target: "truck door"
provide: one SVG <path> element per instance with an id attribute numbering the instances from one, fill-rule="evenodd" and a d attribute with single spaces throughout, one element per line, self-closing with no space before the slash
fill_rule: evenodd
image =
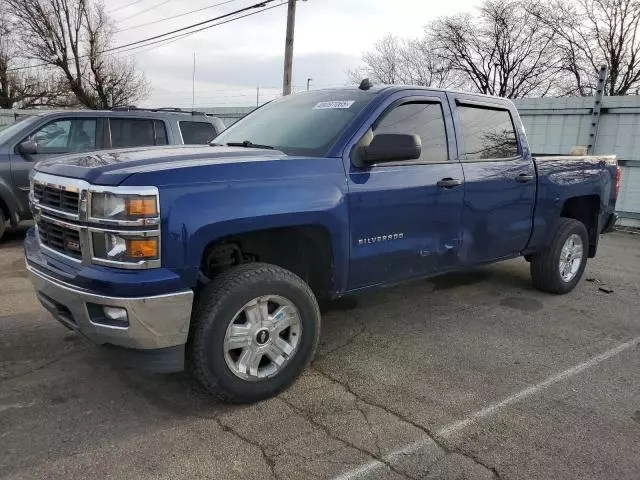
<path id="1" fill-rule="evenodd" d="M 11 153 L 11 164 L 12 180 L 17 187 L 24 191 L 28 191 L 29 181 L 28 177 L 31 169 L 36 162 L 61 154 L 92 151 L 100 148 L 101 137 L 98 126 L 99 120 L 95 118 L 83 117 L 81 118 L 61 118 L 53 120 L 36 128 L 30 133 L 20 140 Z M 20 153 L 19 144 L 26 141 L 33 141 L 37 146 L 37 152 L 32 154 Z"/>
<path id="2" fill-rule="evenodd" d="M 356 137 L 356 146 L 369 144 L 374 136 L 381 133 L 416 134 L 422 139 L 422 153 L 419 159 L 393 162 L 360 167 L 355 165 L 352 158 L 347 162 L 349 189 L 350 241 L 349 290 L 375 285 L 394 282 L 452 268 L 458 263 L 457 253 L 460 243 L 460 231 L 464 186 L 462 167 L 455 159 L 456 155 L 452 131 L 452 119 L 445 95 L 422 91 L 420 96 L 392 97 L 386 105 L 380 107 Z M 351 148 L 351 156 L 356 149 Z"/>
<path id="3" fill-rule="evenodd" d="M 462 217 L 462 229 L 463 233 L 461 259 L 466 265 L 517 255 L 527 246 L 531 234 L 536 192 L 536 172 L 517 113 L 514 108 L 499 100 L 463 95 L 449 94 L 454 115 L 459 157 L 465 176 L 465 196 Z"/>

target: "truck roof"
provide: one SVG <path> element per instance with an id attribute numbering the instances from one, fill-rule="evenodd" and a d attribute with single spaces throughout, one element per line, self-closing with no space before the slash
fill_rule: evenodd
<path id="1" fill-rule="evenodd" d="M 378 94 L 382 93 L 391 94 L 401 91 L 410 90 L 423 90 L 429 92 L 440 92 L 462 94 L 480 97 L 481 98 L 488 98 L 497 99 L 505 101 L 510 101 L 508 98 L 485 94 L 454 89 L 439 88 L 411 85 L 395 85 L 375 84 L 366 91 L 374 94 Z M 321 90 L 328 91 L 334 90 L 337 91 L 364 91 L 356 86 L 346 86 L 344 87 L 338 87 L 323 89 Z"/>

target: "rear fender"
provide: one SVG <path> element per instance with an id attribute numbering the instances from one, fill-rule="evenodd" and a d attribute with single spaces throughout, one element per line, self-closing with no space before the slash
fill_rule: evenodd
<path id="1" fill-rule="evenodd" d="M 606 169 L 600 168 L 593 164 L 586 161 L 572 163 L 571 168 L 567 168 L 567 164 L 548 160 L 536 161 L 539 173 L 539 186 L 537 202 L 535 213 L 533 233 L 528 247 L 522 254 L 534 253 L 547 246 L 553 237 L 553 231 L 565 205 L 570 199 L 580 197 L 595 197 L 599 198 L 597 214 L 601 215 L 606 212 L 612 186 L 611 177 Z M 597 246 L 597 238 L 591 241 Z"/>

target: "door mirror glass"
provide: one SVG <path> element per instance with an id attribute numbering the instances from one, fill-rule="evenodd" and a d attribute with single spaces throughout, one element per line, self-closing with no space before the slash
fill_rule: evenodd
<path id="1" fill-rule="evenodd" d="M 19 144 L 18 149 L 19 152 L 24 155 L 36 155 L 38 152 L 38 143 L 32 140 L 26 140 Z"/>
<path id="2" fill-rule="evenodd" d="M 369 165 L 379 163 L 408 160 L 412 160 L 420 158 L 422 150 L 420 136 L 413 134 L 378 134 L 374 136 L 369 145 L 358 147 L 358 159 L 363 163 Z"/>

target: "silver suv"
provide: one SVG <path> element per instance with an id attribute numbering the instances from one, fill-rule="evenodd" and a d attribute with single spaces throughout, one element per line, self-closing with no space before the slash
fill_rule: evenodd
<path id="1" fill-rule="evenodd" d="M 32 218 L 28 204 L 29 174 L 35 162 L 64 154 L 121 148 L 144 147 L 160 145 L 207 144 L 225 128 L 221 119 L 203 113 L 171 109 L 142 109 L 126 107 L 107 111 L 66 111 L 38 113 L 20 120 L 0 131 L 0 240 L 8 225 L 17 226 L 19 222 Z"/>

